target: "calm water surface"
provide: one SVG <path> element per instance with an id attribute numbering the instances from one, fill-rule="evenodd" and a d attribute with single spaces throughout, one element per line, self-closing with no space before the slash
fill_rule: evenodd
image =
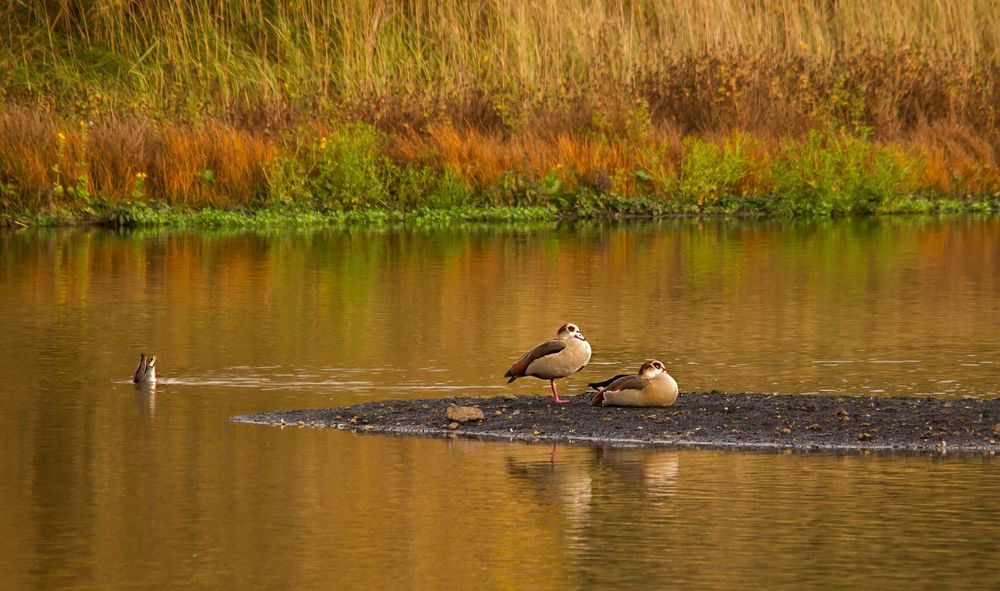
<path id="1" fill-rule="evenodd" d="M 423 588 L 856 588 L 860 586 L 998 589 L 1000 460 L 990 457 L 796 455 L 543 446 L 393 438 L 230 424 L 228 416 L 255 411 L 338 405 L 385 398 L 547 392 L 539 380 L 505 385 L 500 376 L 519 354 L 569 320 L 579 323 L 595 349 L 592 365 L 560 389 L 578 393 L 588 380 L 629 370 L 653 355 L 667 363 L 684 390 L 997 397 L 1000 393 L 1000 220 L 904 218 L 806 223 L 673 221 L 660 223 L 375 231 L 293 230 L 258 233 L 115 233 L 97 230 L 0 234 L 0 588 Z M 127 381 L 140 351 L 157 353 L 160 383 L 153 394 L 137 393 Z"/>

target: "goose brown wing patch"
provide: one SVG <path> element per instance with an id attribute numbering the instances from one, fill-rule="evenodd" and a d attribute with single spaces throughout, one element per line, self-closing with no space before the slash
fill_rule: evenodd
<path id="1" fill-rule="evenodd" d="M 606 388 L 616 381 L 622 378 L 629 377 L 630 374 L 620 374 L 599 382 L 589 383 L 588 386 L 593 389 L 602 389 Z"/>
<path id="2" fill-rule="evenodd" d="M 512 367 L 505 373 L 504 377 L 510 377 L 512 382 L 516 377 L 523 377 L 528 366 L 534 361 L 546 356 L 558 353 L 566 348 L 566 342 L 557 339 L 543 342 L 528 352 L 512 365 Z"/>
<path id="3" fill-rule="evenodd" d="M 638 375 L 628 375 L 620 378 L 608 385 L 607 390 L 614 392 L 624 390 L 640 390 L 644 388 L 648 382 Z"/>

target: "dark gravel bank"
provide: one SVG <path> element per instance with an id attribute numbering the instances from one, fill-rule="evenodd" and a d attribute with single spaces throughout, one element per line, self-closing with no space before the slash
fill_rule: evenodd
<path id="1" fill-rule="evenodd" d="M 668 408 L 628 408 L 592 407 L 582 395 L 565 405 L 554 405 L 549 397 L 527 396 L 378 401 L 341 408 L 309 409 L 234 416 L 234 422 L 282 426 L 327 427 L 365 432 L 425 436 L 460 436 L 500 440 L 568 442 L 603 445 L 810 450 L 953 452 L 994 454 L 1000 451 L 1000 399 L 967 399 L 848 397 L 706 393 L 683 393 L 675 405 Z M 460 422 L 447 416 L 450 405 L 476 407 L 482 411 L 483 419 Z"/>

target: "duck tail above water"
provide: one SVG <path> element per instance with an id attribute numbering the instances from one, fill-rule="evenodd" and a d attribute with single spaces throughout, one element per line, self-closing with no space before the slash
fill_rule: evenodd
<path id="1" fill-rule="evenodd" d="M 138 384 L 152 384 L 156 382 L 155 369 L 156 356 L 152 355 L 148 356 L 141 352 L 138 365 L 133 376 L 133 383 Z"/>

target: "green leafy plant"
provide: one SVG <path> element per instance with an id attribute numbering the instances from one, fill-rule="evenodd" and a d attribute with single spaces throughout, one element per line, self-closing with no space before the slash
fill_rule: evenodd
<path id="1" fill-rule="evenodd" d="M 812 131 L 805 141 L 788 143 L 780 157 L 773 163 L 773 188 L 780 212 L 787 215 L 810 216 L 824 216 L 875 212 L 889 208 L 896 200 L 912 193 L 915 188 L 915 170 L 920 164 L 916 158 L 876 146 L 866 138 L 837 131 Z"/>
<path id="2" fill-rule="evenodd" d="M 720 145 L 695 137 L 689 137 L 684 140 L 685 151 L 681 164 L 680 174 L 676 182 L 676 190 L 680 200 L 686 204 L 692 204 L 700 208 L 718 203 L 721 198 L 731 195 L 738 191 L 738 186 L 751 170 L 751 163 L 747 151 L 749 137 L 736 133 Z"/>
<path id="3" fill-rule="evenodd" d="M 397 172 L 393 164 L 384 154 L 385 138 L 370 125 L 359 123 L 343 127 L 330 138 L 321 138 L 315 148 L 313 168 L 309 176 L 308 189 L 315 203 L 322 209 L 335 209 L 350 210 L 365 207 L 384 207 L 390 204 L 390 195 L 387 180 Z"/>

